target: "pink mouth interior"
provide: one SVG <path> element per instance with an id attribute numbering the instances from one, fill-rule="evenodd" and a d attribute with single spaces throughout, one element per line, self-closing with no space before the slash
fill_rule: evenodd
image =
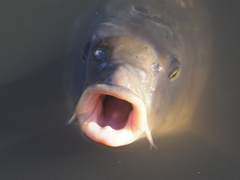
<path id="1" fill-rule="evenodd" d="M 97 122 L 99 126 L 103 127 L 108 126 L 109 126 L 114 129 L 117 130 L 121 129 L 125 127 L 128 121 L 128 118 L 130 113 L 133 109 L 132 104 L 124 100 L 119 99 L 113 96 L 107 95 L 101 95 L 101 97 L 99 98 L 103 99 L 102 104 L 102 110 L 101 114 L 102 114 L 101 118 L 98 118 Z"/>

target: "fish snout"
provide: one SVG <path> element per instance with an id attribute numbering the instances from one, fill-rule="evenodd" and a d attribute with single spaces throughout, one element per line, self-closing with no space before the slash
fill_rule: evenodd
<path id="1" fill-rule="evenodd" d="M 100 64 L 102 71 L 97 81 L 86 88 L 82 95 L 80 100 L 77 105 L 76 110 L 76 114 L 79 120 L 79 124 L 83 132 L 91 139 L 97 142 L 110 146 L 120 146 L 129 144 L 139 138 L 145 133 L 150 142 L 153 147 L 155 146 L 153 142 L 147 121 L 147 114 L 145 100 L 146 100 L 144 90 L 148 87 L 143 85 L 143 81 L 148 79 L 147 72 L 127 63 L 106 63 L 104 64 Z"/>
<path id="2" fill-rule="evenodd" d="M 139 68 L 129 64 L 124 63 L 122 64 L 101 64 L 100 67 L 102 71 L 98 83 L 103 84 L 108 84 L 115 85 L 130 89 L 134 92 L 139 95 L 142 94 L 141 91 L 146 90 L 148 87 L 152 82 L 152 75 L 142 69 Z"/>

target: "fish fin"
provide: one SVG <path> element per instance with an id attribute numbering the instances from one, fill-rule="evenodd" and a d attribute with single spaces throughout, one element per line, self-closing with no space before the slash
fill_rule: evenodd
<path id="1" fill-rule="evenodd" d="M 150 150 L 152 150 L 152 148 L 158 149 L 156 145 L 154 144 L 151 133 L 149 129 L 149 128 L 148 126 L 145 132 L 147 138 L 150 143 Z"/>
<path id="2" fill-rule="evenodd" d="M 153 147 L 154 148 L 157 150 L 158 149 L 156 145 L 152 142 L 151 144 L 150 142 L 150 149 L 151 151 Z"/>
<path id="3" fill-rule="evenodd" d="M 67 120 L 64 124 L 63 122 L 63 126 L 68 125 L 74 122 L 77 118 L 77 116 L 75 112 L 74 112 L 70 118 L 71 119 Z"/>

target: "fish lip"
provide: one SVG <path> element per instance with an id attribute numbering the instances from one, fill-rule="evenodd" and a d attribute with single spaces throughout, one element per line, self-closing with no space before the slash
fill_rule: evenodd
<path id="1" fill-rule="evenodd" d="M 121 86 L 109 84 L 96 84 L 92 85 L 85 89 L 76 107 L 76 114 L 78 118 L 79 125 L 84 133 L 91 139 L 97 142 L 110 146 L 114 147 L 126 145 L 131 143 L 139 138 L 145 132 L 148 127 L 147 118 L 146 107 L 143 101 L 130 89 Z M 130 102 L 133 108 L 128 118 L 127 124 L 122 128 L 117 130 L 109 126 L 102 127 L 98 124 L 97 119 L 101 112 L 102 108 L 102 102 L 100 96 L 103 95 L 108 95 Z"/>

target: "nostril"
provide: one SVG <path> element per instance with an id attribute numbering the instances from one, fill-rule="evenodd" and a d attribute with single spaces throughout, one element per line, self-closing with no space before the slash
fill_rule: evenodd
<path id="1" fill-rule="evenodd" d="M 104 62 L 105 63 L 101 63 L 98 68 L 98 72 L 101 72 L 105 70 L 109 67 L 108 63 Z"/>
<path id="2" fill-rule="evenodd" d="M 98 72 L 101 73 L 104 71 L 108 71 L 108 72 L 116 70 L 118 67 L 119 69 L 119 67 L 117 63 L 110 63 L 106 61 L 102 63 L 98 66 Z"/>

